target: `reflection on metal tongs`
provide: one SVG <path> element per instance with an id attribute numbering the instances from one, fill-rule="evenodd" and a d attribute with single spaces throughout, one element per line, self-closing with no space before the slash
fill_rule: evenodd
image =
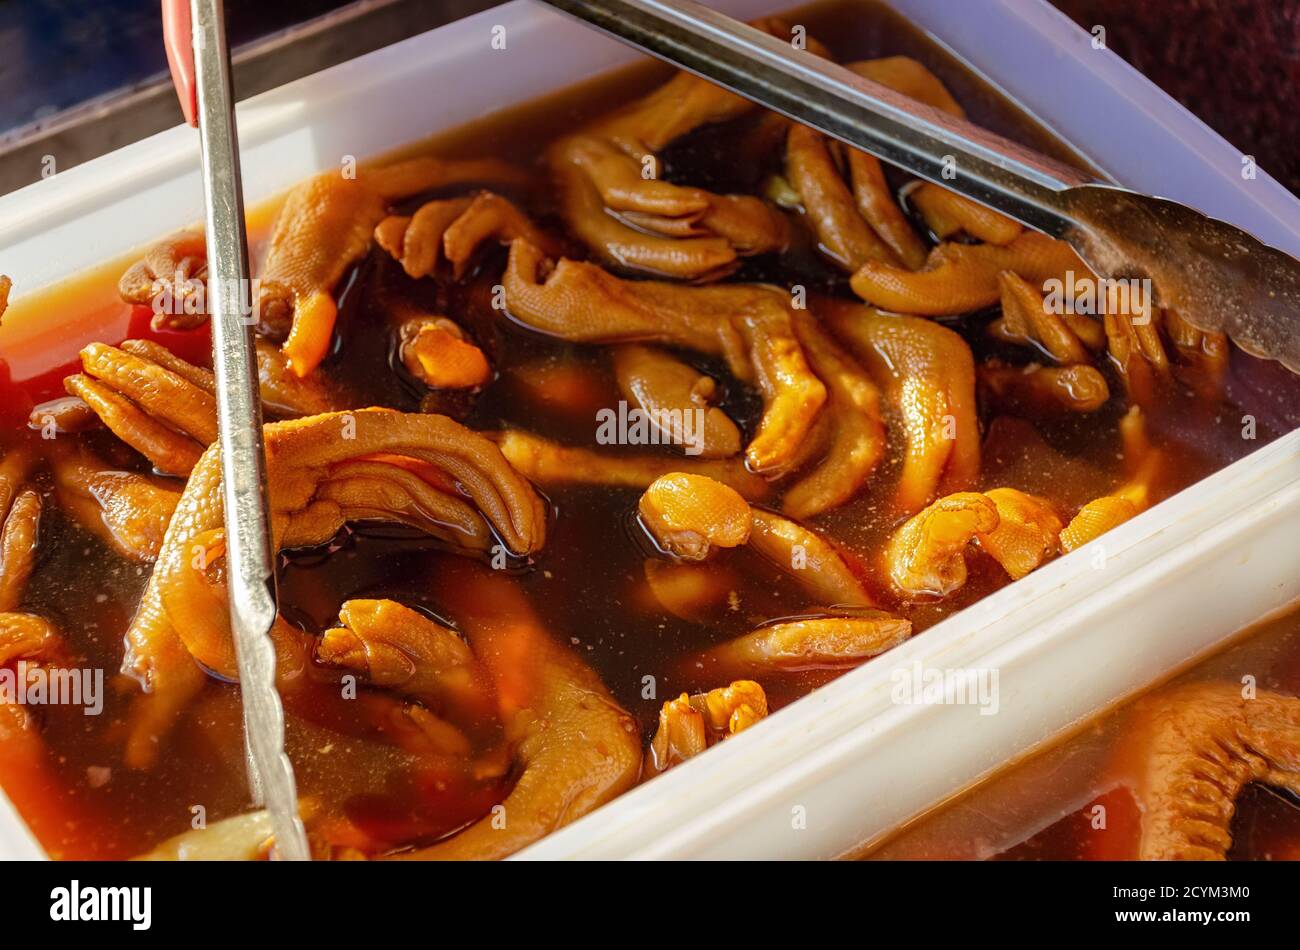
<path id="1" fill-rule="evenodd" d="M 1116 279 L 1150 278 L 1158 305 L 1175 309 L 1184 320 L 1201 330 L 1225 332 L 1246 352 L 1278 361 L 1300 374 L 1300 261 L 1239 229 L 1179 203 L 1092 181 L 1076 170 L 902 96 L 830 62 L 688 0 L 547 0 L 549 4 L 633 45 L 921 177 L 940 184 L 1070 244 L 1100 277 Z M 943 176 L 945 166 L 956 172 L 955 178 Z"/>
<path id="2" fill-rule="evenodd" d="M 274 561 L 267 499 L 261 404 L 252 335 L 253 294 L 251 290 L 233 96 L 222 0 L 163 0 L 163 14 L 168 56 L 186 120 L 199 126 L 204 182 L 211 325 L 222 472 L 229 603 L 240 677 L 250 784 L 255 801 L 269 810 L 277 857 L 290 860 L 310 860 L 304 827 L 298 816 L 295 775 L 284 749 L 284 714 L 275 683 L 275 656 L 269 633 L 276 616 Z"/>

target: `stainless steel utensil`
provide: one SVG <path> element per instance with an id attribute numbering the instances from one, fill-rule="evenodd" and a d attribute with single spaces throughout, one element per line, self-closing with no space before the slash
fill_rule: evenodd
<path id="1" fill-rule="evenodd" d="M 1202 330 L 1226 332 L 1243 351 L 1278 361 L 1300 374 L 1300 261 L 1233 226 L 1178 203 L 1091 180 L 1077 170 L 900 95 L 824 59 L 689 0 L 546 0 L 550 5 L 632 45 L 919 176 L 949 188 L 1047 234 L 1067 241 L 1101 278 L 1151 280 L 1156 301 Z"/>
<path id="2" fill-rule="evenodd" d="M 208 302 L 212 325 L 230 612 L 239 670 L 251 788 L 255 800 L 269 809 L 277 856 L 290 860 L 311 859 L 304 828 L 298 816 L 295 775 L 284 750 L 284 715 L 275 683 L 276 659 L 269 633 L 276 616 L 274 561 L 267 498 L 260 392 L 252 332 L 252 303 L 237 134 L 222 0 L 191 0 L 194 73 L 203 165 L 209 285 Z"/>

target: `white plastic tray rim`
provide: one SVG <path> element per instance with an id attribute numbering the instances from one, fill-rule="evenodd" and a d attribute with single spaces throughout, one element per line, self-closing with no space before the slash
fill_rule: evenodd
<path id="1" fill-rule="evenodd" d="M 1108 569 L 1094 572 L 1087 548 L 984 600 L 875 662 L 846 675 L 702 757 L 640 787 L 525 852 L 525 857 L 828 857 L 891 826 L 1088 713 L 1129 693 L 1271 608 L 1296 597 L 1294 526 L 1300 516 L 1300 433 L 1294 433 L 1105 536 Z M 517 0 L 242 102 L 238 109 L 248 202 L 266 199 L 349 154 L 364 159 L 631 62 L 632 52 L 528 0 Z M 1043 0 L 891 0 L 894 8 L 928 31 L 1126 185 L 1188 202 L 1251 230 L 1270 243 L 1300 254 L 1300 205 L 1266 174 L 1242 179 L 1240 154 L 1109 51 L 1093 49 L 1089 37 Z M 62 279 L 201 218 L 197 145 L 192 130 L 177 127 L 0 199 L 0 258 L 22 294 Z M 969 731 L 970 708 L 891 705 L 888 671 L 916 661 L 934 667 L 996 666 L 1002 670 L 1003 714 L 985 718 L 978 737 Z M 1156 636 L 1146 645 L 1116 626 L 1116 616 L 1147 602 L 1176 609 L 1189 628 L 1179 637 Z M 41 851 L 10 805 L 0 795 L 0 857 L 42 857 Z M 1099 668 L 1060 666 L 1047 678 L 1033 661 L 1073 660 L 1092 623 L 1095 637 L 1116 650 Z M 745 18 L 783 11 L 793 4 L 768 0 L 716 0 L 711 5 Z M 508 58 L 488 41 L 497 26 L 506 27 Z M 791 807 L 808 809 L 806 829 L 792 834 Z M 1208 597 L 1215 577 L 1234 585 L 1232 596 Z M 1022 728 L 1009 728 L 1008 707 L 1026 715 Z"/>

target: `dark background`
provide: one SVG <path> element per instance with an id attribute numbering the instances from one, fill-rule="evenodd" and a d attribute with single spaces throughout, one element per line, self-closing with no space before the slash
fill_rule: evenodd
<path id="1" fill-rule="evenodd" d="M 155 0 L 0 0 L 0 132 L 18 127 L 76 105 L 89 98 L 152 79 L 168 68 L 161 40 L 160 4 Z M 328 0 L 227 0 L 231 44 L 237 45 L 345 4 Z"/>
<path id="2" fill-rule="evenodd" d="M 1084 28 L 1104 24 L 1109 47 L 1137 67 L 1295 193 L 1300 194 L 1300 0 L 1052 0 Z M 0 0 L 0 164 L 18 139 L 46 132 L 70 109 L 90 110 L 115 96 L 157 88 L 158 77 L 166 71 L 157 0 Z M 265 39 L 296 25 L 347 6 L 376 11 L 367 29 L 379 41 L 386 30 L 425 28 L 494 5 L 490 0 L 365 0 L 351 4 L 334 0 L 226 0 L 232 43 L 239 45 Z M 152 115 L 135 131 L 125 121 L 89 145 L 68 139 L 51 149 L 64 166 L 181 120 L 173 101 L 158 94 Z M 240 95 L 245 95 L 357 52 L 329 46 L 302 54 L 319 60 L 316 64 L 285 64 L 269 52 L 260 68 L 240 69 Z M 7 190 L 0 174 L 0 192 Z"/>
<path id="3" fill-rule="evenodd" d="M 1254 155 L 1259 165 L 1294 193 L 1300 194 L 1300 0 L 1053 0 L 1054 4 L 1086 29 L 1097 23 L 1106 26 L 1107 45 L 1246 154 Z"/>

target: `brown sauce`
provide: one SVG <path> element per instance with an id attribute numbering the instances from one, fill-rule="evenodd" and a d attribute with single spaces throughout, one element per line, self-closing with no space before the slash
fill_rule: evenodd
<path id="1" fill-rule="evenodd" d="M 1011 860 L 1130 860 L 1137 855 L 1139 808 L 1134 796 L 1135 764 L 1118 747 L 1129 726 L 1129 703 L 1091 723 L 1068 738 L 981 783 L 947 804 L 913 821 L 870 848 L 864 856 L 872 860 L 953 858 Z M 1294 607 L 1235 636 L 1230 645 L 1152 691 L 1155 697 L 1186 682 L 1241 683 L 1250 676 L 1258 690 L 1300 695 L 1300 610 Z M 1300 860 L 1300 800 L 1282 790 L 1250 784 L 1237 800 L 1231 831 L 1233 843 L 1228 860 Z"/>
<path id="2" fill-rule="evenodd" d="M 639 491 L 571 487 L 546 491 L 554 512 L 546 549 L 517 578 L 550 632 L 589 664 L 650 739 L 664 698 L 721 684 L 692 658 L 698 650 L 807 608 L 806 596 L 786 577 L 743 550 L 730 559 L 738 580 L 729 604 L 699 624 L 678 620 L 654 606 L 642 573 L 645 553 L 632 524 Z M 0 762 L 0 781 L 51 856 L 71 858 L 126 858 L 189 828 L 197 806 L 209 821 L 248 810 L 237 691 L 213 680 L 170 739 L 167 752 L 153 771 L 134 772 L 122 763 L 120 739 L 134 683 L 110 684 L 104 715 L 85 718 L 79 709 L 52 707 L 42 712 L 41 736 L 50 753 L 38 763 Z M 501 377 L 473 402 L 437 405 L 476 430 L 516 426 L 568 443 L 592 445 L 595 422 L 532 399 L 513 374 L 522 365 L 586 366 L 603 382 L 605 406 L 620 398 L 602 350 L 557 342 L 502 320 L 487 304 L 487 291 L 501 273 L 503 254 L 487 255 L 470 281 L 450 288 L 409 280 L 392 260 L 376 250 L 343 282 L 336 348 L 322 369 L 351 389 L 359 405 L 378 404 L 418 412 L 422 393 L 394 361 L 390 314 L 401 302 L 425 305 L 456 320 L 484 347 Z M 345 821 L 379 847 L 435 840 L 482 816 L 510 790 L 504 781 L 467 787 L 418 767 L 388 745 L 328 728 L 354 714 L 334 690 L 320 689 L 308 715 L 290 714 L 287 733 L 302 796 L 313 799 L 327 820 Z M 0 337 L 3 442 L 19 439 L 29 406 L 57 394 L 83 343 L 148 335 L 148 312 L 119 302 L 114 286 L 125 265 L 120 260 L 40 295 L 16 298 Z M 58 510 L 45 475 L 40 477 L 47 505 L 38 568 L 22 608 L 55 621 L 85 666 L 102 667 L 110 681 L 121 662 L 122 638 L 150 569 L 120 557 Z M 448 621 L 431 584 L 449 555 L 432 542 L 398 531 L 348 528 L 324 550 L 286 553 L 281 559 L 281 605 L 286 618 L 313 632 L 332 625 L 345 599 L 387 596 Z M 1122 479 L 1117 422 L 1125 407 L 1121 396 L 1096 414 L 1068 420 L 1028 419 L 1042 440 L 1026 439 L 1026 422 L 984 405 L 984 489 L 1007 483 L 1073 507 L 1110 490 Z M 1149 412 L 1152 440 L 1172 458 L 1153 501 L 1167 496 L 1279 436 L 1291 420 L 1257 406 L 1273 396 L 1253 361 L 1236 353 L 1226 402 L 1209 405 L 1179 385 Z M 892 54 L 911 54 L 934 69 L 978 124 L 1063 158 L 1071 153 L 932 42 L 881 5 L 847 4 L 812 8 L 797 17 L 843 61 Z M 532 165 L 547 140 L 651 88 L 669 74 L 659 65 L 646 65 L 513 109 L 407 150 L 494 155 Z M 1008 583 L 997 568 L 974 558 L 967 586 L 943 603 L 898 604 L 879 582 L 878 551 L 898 522 L 886 502 L 897 479 L 898 445 L 857 498 L 811 523 L 845 548 L 883 603 L 912 619 L 917 633 Z M 668 178 L 718 190 L 754 193 L 778 159 L 736 153 L 755 121 L 746 119 L 689 135 L 664 153 Z M 734 279 L 800 284 L 852 300 L 845 278 L 818 257 L 806 236 L 788 255 L 750 260 Z M 816 670 L 768 677 L 762 682 L 774 707 L 790 702 L 840 672 Z M 979 357 L 997 354 L 1022 363 L 1025 356 L 989 342 L 986 313 L 951 322 Z M 723 407 L 751 434 L 759 406 L 754 393 L 732 383 Z M 155 335 L 186 358 L 206 363 L 207 330 Z M 548 198 L 507 192 L 538 222 L 559 228 Z M 278 205 L 274 201 L 254 211 L 251 229 L 256 257 Z M 1242 440 L 1240 417 L 1247 411 L 1259 413 L 1258 439 Z M 141 460 L 106 443 L 102 449 L 124 467 L 143 468 Z M 56 335 L 38 325 L 53 312 L 64 326 Z M 643 698 L 643 676 L 656 677 L 656 698 Z M 1061 465 L 1041 445 L 1070 458 Z"/>

